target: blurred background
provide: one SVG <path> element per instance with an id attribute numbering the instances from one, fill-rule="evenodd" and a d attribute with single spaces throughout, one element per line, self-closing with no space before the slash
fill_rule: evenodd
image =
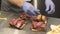
<path id="1" fill-rule="evenodd" d="M 60 14 L 59 16 L 60 12 L 60 0 L 52 0 L 54 3 L 56 7 L 55 8 L 55 12 L 56 13 L 52 14 L 49 15 L 45 13 L 44 9 L 45 11 L 45 7 L 46 9 L 44 2 L 45 4 L 45 0 L 37 0 L 38 4 L 37 8 L 38 6 L 38 9 L 40 9 L 42 14 L 46 14 L 47 15 L 47 16 L 60 18 Z"/>
<path id="2" fill-rule="evenodd" d="M 0 11 L 1 9 L 1 0 L 0 1 Z"/>
<path id="3" fill-rule="evenodd" d="M 53 0 L 54 3 L 56 7 L 55 6 L 56 10 L 55 8 L 55 13 L 53 14 L 48 15 L 45 11 L 45 7 L 46 9 L 44 2 L 45 4 L 45 0 L 25 0 L 28 2 L 34 5 L 34 7 L 40 9 L 42 14 L 43 14 L 47 16 L 52 17 L 60 18 L 60 14 L 59 16 L 60 10 L 60 0 Z M 22 12 L 20 11 L 23 10 L 18 7 L 14 5 L 13 5 L 6 0 L 0 0 L 1 11 L 2 10 L 7 11 L 11 11 L 18 12 Z M 7 9 L 8 10 L 6 10 L 6 9 Z"/>

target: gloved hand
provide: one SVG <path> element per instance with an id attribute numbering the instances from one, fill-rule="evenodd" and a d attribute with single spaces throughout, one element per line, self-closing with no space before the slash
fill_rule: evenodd
<path id="1" fill-rule="evenodd" d="M 40 14 L 39 10 L 40 11 L 41 10 L 35 9 L 33 5 L 27 2 L 24 2 L 22 5 L 22 10 L 23 8 L 24 12 L 31 16 L 34 16 Z"/>
<path id="2" fill-rule="evenodd" d="M 55 6 L 52 0 L 45 0 L 46 10 L 45 11 L 49 14 L 53 14 L 55 11 Z M 50 9 L 50 10 L 49 11 L 49 9 Z"/>

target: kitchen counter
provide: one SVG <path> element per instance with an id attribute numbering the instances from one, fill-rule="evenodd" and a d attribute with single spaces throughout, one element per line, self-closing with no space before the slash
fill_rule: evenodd
<path id="1" fill-rule="evenodd" d="M 3 21 L 5 20 L 0 20 L 0 34 L 46 34 L 46 32 L 32 32 L 30 29 L 31 23 L 28 23 L 24 29 L 22 30 L 20 30 L 13 28 L 10 27 L 9 22 L 14 18 L 16 18 L 20 15 L 14 12 L 11 12 L 1 11 L 2 15 L 1 13 L 0 18 L 5 17 L 9 20 L 7 20 Z M 51 30 L 50 29 L 49 25 L 50 26 L 52 24 L 56 25 L 60 24 L 60 19 L 59 18 L 55 18 L 49 17 L 48 20 L 47 27 L 47 31 Z"/>

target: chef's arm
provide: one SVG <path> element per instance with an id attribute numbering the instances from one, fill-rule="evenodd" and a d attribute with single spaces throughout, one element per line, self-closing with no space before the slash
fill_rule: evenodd
<path id="1" fill-rule="evenodd" d="M 23 6 L 21 5 L 26 1 L 22 0 L 8 0 L 9 3 L 10 1 L 10 3 L 18 6 L 19 7 Z"/>
<path id="2" fill-rule="evenodd" d="M 26 14 L 31 15 L 29 16 L 33 16 L 34 14 L 34 16 L 40 14 L 40 10 L 39 9 L 35 9 L 33 5 L 32 4 L 27 2 L 23 0 L 9 0 L 10 3 L 17 5 L 17 6 L 22 8 Z"/>

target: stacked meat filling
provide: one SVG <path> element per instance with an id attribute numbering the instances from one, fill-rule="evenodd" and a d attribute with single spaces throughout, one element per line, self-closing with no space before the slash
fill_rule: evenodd
<path id="1" fill-rule="evenodd" d="M 41 29 L 42 27 L 42 29 L 46 28 L 46 17 L 43 15 L 37 15 L 39 16 L 34 16 L 32 23 L 32 24 L 31 28 L 34 29 Z"/>
<path id="2" fill-rule="evenodd" d="M 10 23 L 10 25 L 15 26 L 13 27 L 20 28 L 18 29 L 25 27 L 22 25 L 26 25 L 24 24 L 28 23 L 29 19 L 30 21 L 30 16 L 26 15 L 27 14 L 23 14 L 21 15 L 20 16 L 20 17 L 16 19 L 13 19 Z"/>

